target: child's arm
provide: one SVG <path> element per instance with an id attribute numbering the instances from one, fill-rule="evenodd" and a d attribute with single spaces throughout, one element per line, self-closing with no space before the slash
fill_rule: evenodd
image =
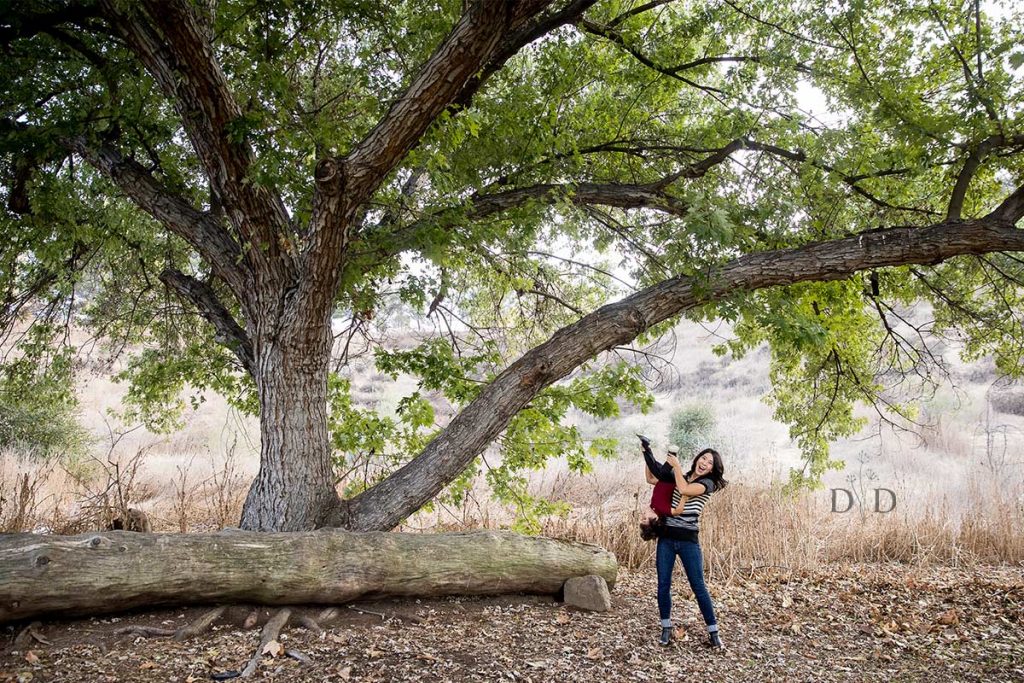
<path id="1" fill-rule="evenodd" d="M 672 466 L 672 470 L 675 480 L 676 488 L 680 493 L 680 501 L 678 505 L 672 509 L 672 515 L 675 516 L 681 514 L 689 497 L 685 492 L 690 483 L 686 479 L 679 461 L 676 456 L 669 455 L 665 461 Z"/>

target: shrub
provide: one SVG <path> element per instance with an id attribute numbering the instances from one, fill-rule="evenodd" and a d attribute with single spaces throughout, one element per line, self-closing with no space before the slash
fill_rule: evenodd
<path id="1" fill-rule="evenodd" d="M 1010 387 L 991 392 L 989 396 L 989 400 L 994 410 L 1001 413 L 1019 416 L 1024 416 L 1024 387 Z"/>
<path id="2" fill-rule="evenodd" d="M 89 440 L 88 433 L 76 419 L 77 402 L 70 351 L 62 351 L 46 359 L 38 355 L 34 346 L 26 348 L 23 344 L 24 355 L 0 366 L 0 448 L 8 448 L 45 457 L 59 456 L 73 459 L 84 452 Z"/>
<path id="3" fill-rule="evenodd" d="M 716 433 L 716 421 L 713 410 L 707 404 L 699 403 L 685 405 L 678 409 L 672 414 L 669 432 L 669 439 L 680 448 L 680 457 L 684 459 L 689 455 L 693 455 L 699 449 L 709 446 L 715 437 Z"/>

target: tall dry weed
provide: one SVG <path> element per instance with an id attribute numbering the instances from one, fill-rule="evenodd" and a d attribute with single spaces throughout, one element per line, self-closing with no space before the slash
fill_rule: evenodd
<path id="1" fill-rule="evenodd" d="M 241 512 L 247 490 L 247 480 L 240 470 L 237 446 L 237 441 L 233 441 L 227 448 L 219 467 L 215 468 L 210 477 L 201 483 L 201 488 L 205 505 L 206 524 L 218 529 L 236 525 L 241 517 Z"/>

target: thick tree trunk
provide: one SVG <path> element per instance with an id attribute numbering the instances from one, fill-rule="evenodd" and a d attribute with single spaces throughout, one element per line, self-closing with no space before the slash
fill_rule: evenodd
<path id="1" fill-rule="evenodd" d="M 0 622 L 46 615 L 89 615 L 155 605 L 245 602 L 264 604 L 342 603 L 365 597 L 398 596 L 487 595 L 522 592 L 555 595 L 569 577 L 598 574 L 613 586 L 618 571 L 614 555 L 596 546 L 499 532 L 449 534 L 351 533 L 334 529 L 314 532 L 278 534 L 239 532 L 176 535 L 112 532 L 65 536 L 13 535 L 0 537 Z"/>
<path id="2" fill-rule="evenodd" d="M 325 324 L 309 327 L 293 321 L 290 327 L 278 327 L 306 334 L 282 338 L 272 335 L 256 335 L 256 382 L 260 401 L 261 443 L 260 470 L 249 491 L 243 510 L 241 524 L 243 529 L 258 531 L 304 531 L 324 526 L 326 518 L 338 505 L 338 497 L 335 490 L 327 423 L 327 380 L 330 340 L 329 330 Z"/>

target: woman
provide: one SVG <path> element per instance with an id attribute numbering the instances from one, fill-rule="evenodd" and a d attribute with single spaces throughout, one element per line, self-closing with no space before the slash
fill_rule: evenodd
<path id="1" fill-rule="evenodd" d="M 662 631 L 659 643 L 667 646 L 671 641 L 674 628 L 671 618 L 671 581 L 676 557 L 679 557 L 707 627 L 709 636 L 708 645 L 717 648 L 722 647 L 712 601 L 704 582 L 702 554 L 698 538 L 700 513 L 712 493 L 725 487 L 728 482 L 723 479 L 724 467 L 719 452 L 709 448 L 702 451 L 695 457 L 688 472 L 684 473 L 673 446 L 665 462 L 673 468 L 676 484 L 673 495 L 671 515 L 665 517 L 659 532 L 656 559 L 658 579 L 658 602 Z M 659 479 L 645 466 L 647 483 L 655 484 Z"/>

